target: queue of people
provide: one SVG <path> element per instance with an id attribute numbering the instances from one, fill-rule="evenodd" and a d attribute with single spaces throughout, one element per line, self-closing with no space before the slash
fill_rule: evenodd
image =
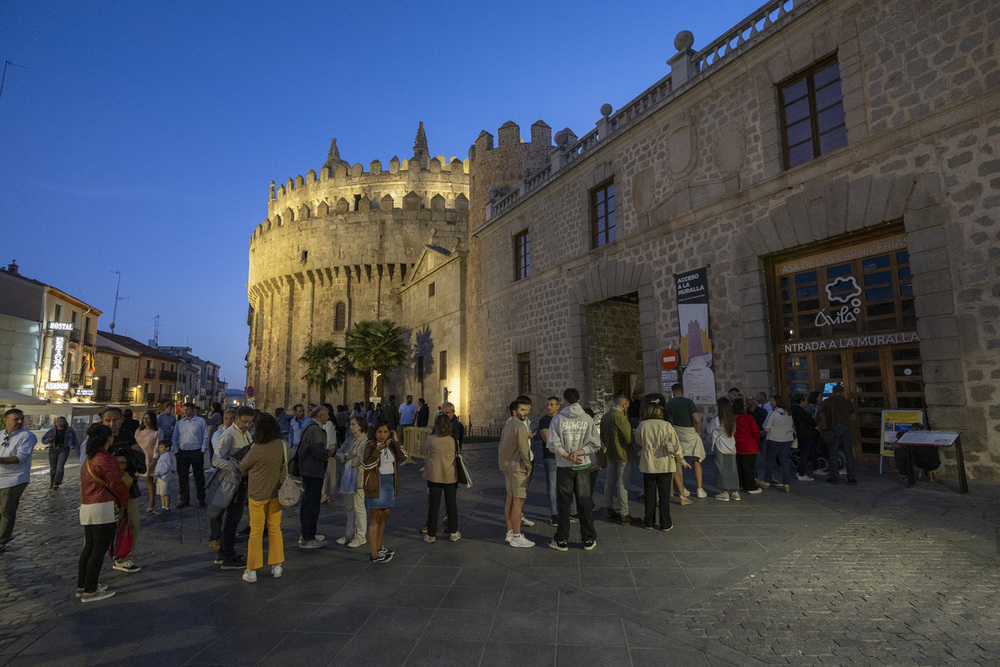
<path id="1" fill-rule="evenodd" d="M 214 431 L 189 403 L 178 420 L 168 405 L 161 414 L 146 411 L 130 430 L 122 409 L 108 407 L 80 445 L 63 417 L 42 437 L 49 450 L 51 490 L 61 486 L 68 452 L 82 448 L 80 520 L 85 537 L 79 565 L 77 595 L 84 603 L 108 598 L 115 593 L 99 582 L 105 552 L 114 553 L 113 569 L 133 575 L 142 569 L 132 556 L 140 534 L 140 476 L 148 496 L 147 513 L 162 514 L 191 506 L 190 476 L 194 476 L 197 503 L 209 513 L 211 547 L 222 570 L 242 570 L 244 582 L 253 583 L 264 564 L 263 543 L 267 532 L 267 562 L 273 579 L 283 576 L 284 548 L 281 521 L 285 506 L 282 496 L 289 475 L 298 480 L 299 548 L 308 550 L 326 547 L 326 537 L 316 533 L 322 503 L 338 490 L 345 504 L 345 532 L 335 543 L 354 549 L 367 545 L 370 564 L 391 562 L 395 552 L 384 543 L 385 530 L 400 489 L 400 465 L 408 460 L 397 431 L 423 422 L 425 403 L 406 397 L 396 423 L 369 423 L 366 412 L 324 405 L 296 406 L 286 420 L 283 408 L 271 415 L 245 407 L 220 411 Z M 831 484 L 839 482 L 839 456 L 843 456 L 849 485 L 858 483 L 850 437 L 854 409 L 839 386 L 821 403 L 816 395 L 794 395 L 790 410 L 781 396 L 744 396 L 736 387 L 718 399 L 711 423 L 703 429 L 700 412 L 677 383 L 669 400 L 657 393 L 644 396 L 640 419 L 630 396 L 616 395 L 610 408 L 598 421 L 573 387 L 546 400 L 545 413 L 532 429 L 530 396 L 519 396 L 510 403 L 497 450 L 498 466 L 505 479 L 505 542 L 518 549 L 536 546 L 523 530 L 536 525 L 523 511 L 533 474 L 536 447 L 541 450 L 550 522 L 556 531 L 548 547 L 567 552 L 574 523 L 585 551 L 597 548 L 594 492 L 600 471 L 605 469 L 606 520 L 651 530 L 671 531 L 671 501 L 684 506 L 707 497 L 701 465 L 711 451 L 715 466 L 715 501 L 737 501 L 771 487 L 790 492 L 793 482 L 807 482 L 824 473 Z M 423 473 L 428 495 L 424 542 L 437 542 L 442 496 L 445 504 L 443 530 L 451 542 L 460 540 L 458 494 L 464 429 L 450 403 L 443 404 L 435 415 L 426 443 Z M 23 413 L 7 410 L 0 468 L 0 552 L 11 538 L 19 498 L 27 483 L 35 436 L 23 428 Z M 629 487 L 634 466 L 642 474 L 642 512 L 633 514 Z M 246 557 L 236 552 L 237 533 L 248 516 Z M 169 489 L 176 475 L 181 502 L 171 507 Z M 205 481 L 205 452 L 211 452 L 210 480 Z M 825 471 L 818 467 L 823 446 L 829 465 Z M 793 470 L 792 451 L 798 449 L 797 470 Z M 686 484 L 684 471 L 691 471 L 693 485 Z"/>

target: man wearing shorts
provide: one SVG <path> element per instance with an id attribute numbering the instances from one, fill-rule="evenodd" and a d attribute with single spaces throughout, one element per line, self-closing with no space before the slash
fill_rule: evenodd
<path id="1" fill-rule="evenodd" d="M 527 491 L 528 479 L 531 468 L 530 438 L 524 423 L 531 405 L 523 399 L 518 398 L 510 404 L 509 409 L 512 418 L 507 421 L 503 428 L 498 449 L 498 464 L 505 478 L 507 492 L 504 511 L 507 531 L 505 540 L 513 547 L 525 548 L 534 546 L 534 542 L 525 538 L 521 532 L 521 514 Z"/>
<path id="2" fill-rule="evenodd" d="M 702 425 L 701 418 L 696 406 L 692 400 L 684 396 L 682 384 L 673 384 L 672 389 L 672 397 L 664 407 L 668 420 L 672 424 L 679 439 L 684 458 L 689 459 L 695 459 L 692 463 L 697 488 L 696 492 L 697 498 L 706 498 L 707 494 L 702 487 L 702 469 L 701 462 L 706 456 L 703 442 L 701 437 Z M 678 467 L 675 473 L 675 480 L 681 499 L 687 495 L 683 485 L 683 475 L 682 468 Z"/>

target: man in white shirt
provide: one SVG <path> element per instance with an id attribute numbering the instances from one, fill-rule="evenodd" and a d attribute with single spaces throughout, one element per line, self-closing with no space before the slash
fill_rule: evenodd
<path id="1" fill-rule="evenodd" d="M 208 450 L 209 442 L 208 426 L 206 420 L 196 414 L 196 405 L 190 402 L 183 405 L 184 417 L 177 421 L 173 434 L 172 443 L 176 459 L 181 501 L 177 508 L 190 507 L 189 473 L 193 473 L 200 508 L 206 506 L 205 480 L 204 476 L 205 454 Z"/>
<path id="2" fill-rule="evenodd" d="M 4 415 L 5 428 L 0 446 L 0 553 L 5 552 L 7 544 L 11 539 L 20 500 L 30 478 L 31 459 L 37 440 L 36 436 L 24 427 L 24 413 L 20 410 L 15 408 L 6 411 Z"/>

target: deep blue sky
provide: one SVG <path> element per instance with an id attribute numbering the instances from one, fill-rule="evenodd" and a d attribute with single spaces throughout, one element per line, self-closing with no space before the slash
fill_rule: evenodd
<path id="1" fill-rule="evenodd" d="M 99 328 L 109 329 L 117 270 L 122 272 L 117 332 L 145 341 L 153 336 L 153 317 L 160 315 L 160 344 L 191 346 L 198 355 L 221 364 L 221 375 L 236 389 L 245 382 L 247 253 L 250 233 L 266 216 L 268 185 L 323 166 L 331 137 L 337 137 L 341 155 L 349 163 L 410 157 L 418 121 L 424 120 L 431 154 L 464 157 L 482 129 L 494 133 L 507 119 L 519 123 L 526 138 L 530 124 L 541 118 L 556 130 L 569 126 L 580 136 L 593 128 L 605 101 L 617 109 L 667 73 L 675 34 L 685 28 L 695 33 L 695 49 L 701 48 L 764 3 L 744 0 L 632 2 L 333 2 L 78 1 L 0 0 L 0 57 L 27 68 L 9 67 L 0 102 L 0 264 L 16 258 L 23 274 L 55 286 L 103 310 Z"/>

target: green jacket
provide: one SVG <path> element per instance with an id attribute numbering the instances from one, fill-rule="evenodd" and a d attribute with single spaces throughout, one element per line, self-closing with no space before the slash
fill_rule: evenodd
<path id="1" fill-rule="evenodd" d="M 608 460 L 619 463 L 636 459 L 637 455 L 632 446 L 632 429 L 627 417 L 621 410 L 614 408 L 603 415 L 600 424 L 600 435 L 602 444 L 605 448 Z"/>

